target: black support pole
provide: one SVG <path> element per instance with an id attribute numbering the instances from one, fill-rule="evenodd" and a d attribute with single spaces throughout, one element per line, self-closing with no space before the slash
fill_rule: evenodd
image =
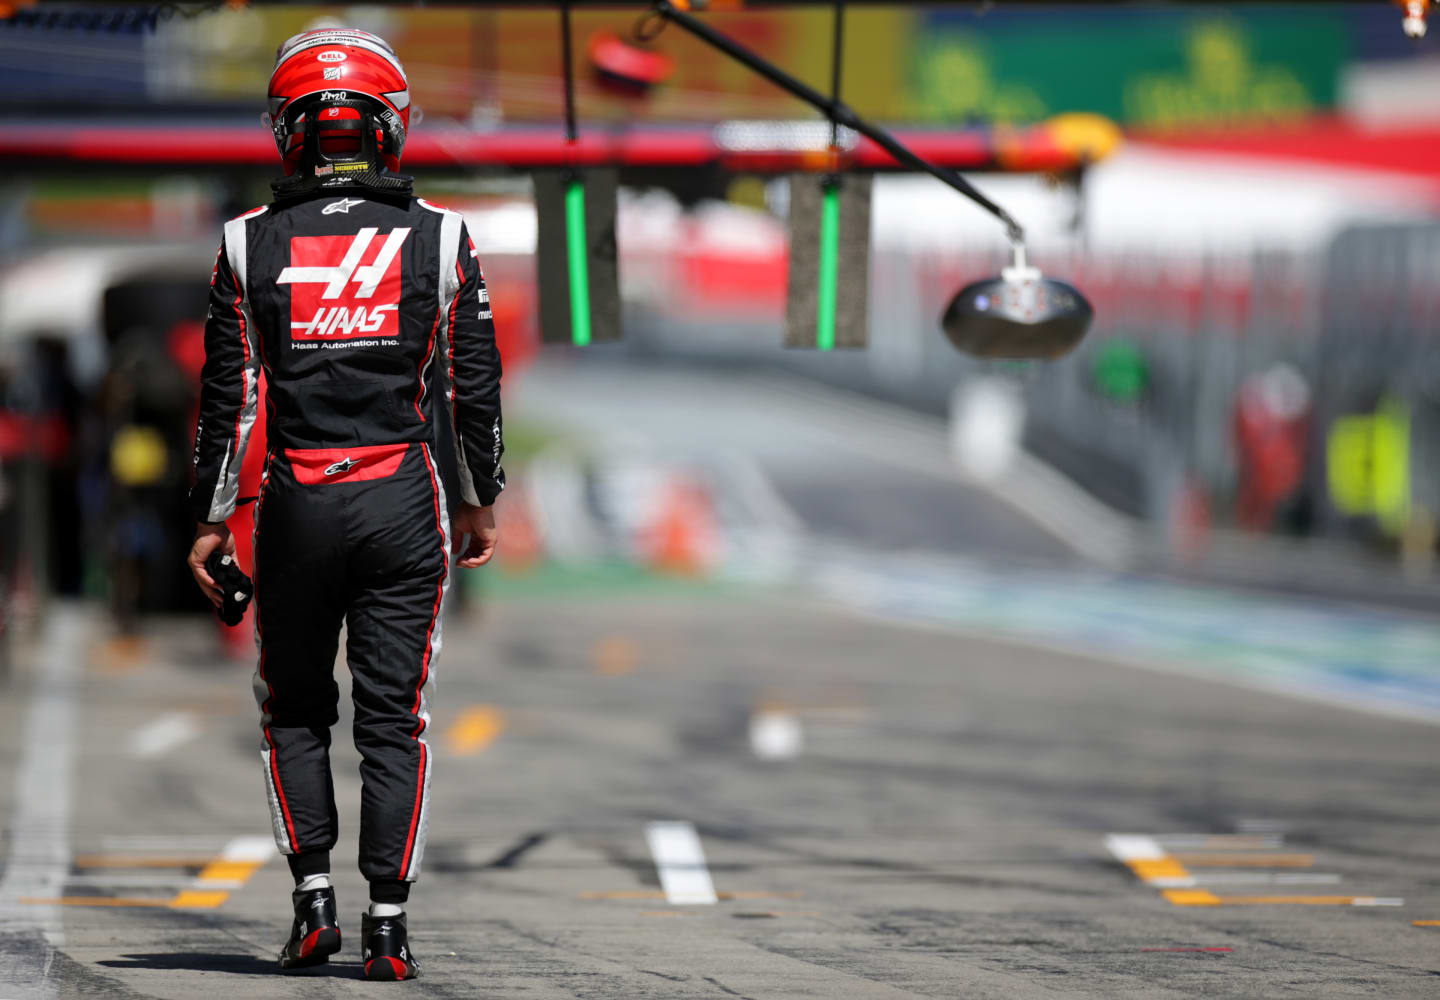
<path id="1" fill-rule="evenodd" d="M 568 142 L 574 144 L 578 139 L 578 131 L 575 107 L 570 4 L 568 0 L 561 5 L 561 26 L 566 136 Z"/>
<path id="2" fill-rule="evenodd" d="M 900 163 L 933 176 L 979 205 L 1003 223 L 1012 242 L 1023 245 L 1024 230 L 1015 219 L 956 172 L 930 163 L 911 151 L 885 130 L 865 120 L 841 101 L 827 97 L 688 13 L 680 10 L 667 0 L 659 0 L 655 5 L 656 12 L 827 115 L 835 126 L 844 125 L 872 140 Z"/>
<path id="3" fill-rule="evenodd" d="M 831 90 L 833 102 L 839 103 L 841 99 L 841 90 L 844 36 L 844 0 L 835 0 L 834 6 L 832 48 L 832 86 Z M 839 150 L 839 133 L 840 123 L 832 117 L 831 124 L 831 150 Z"/>

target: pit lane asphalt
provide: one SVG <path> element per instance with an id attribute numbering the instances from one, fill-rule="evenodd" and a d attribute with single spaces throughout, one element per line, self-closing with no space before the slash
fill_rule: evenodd
<path id="1" fill-rule="evenodd" d="M 1411 923 L 1440 917 L 1434 727 L 1014 645 L 868 620 L 790 595 L 680 581 L 578 584 L 545 592 L 509 588 L 496 576 L 481 614 L 449 621 L 434 710 L 435 800 L 424 876 L 408 908 L 424 978 L 386 991 L 436 997 L 1427 997 L 1440 988 L 1440 929 Z M 235 837 L 268 834 L 247 665 L 217 659 L 206 623 L 155 622 L 142 649 L 117 649 L 93 611 L 82 682 L 72 689 L 79 722 L 69 838 L 77 861 L 95 866 L 98 854 L 209 855 Z M 271 962 L 288 926 L 288 872 L 275 856 L 212 909 L 63 905 L 64 943 L 55 953 L 12 923 L 0 945 L 0 997 L 312 997 L 373 995 L 359 977 L 357 929 L 364 888 L 353 867 L 359 760 L 348 744 L 348 711 L 336 730 L 335 775 L 343 825 L 336 870 L 347 949 L 321 976 L 279 977 Z M 1106 833 L 1227 833 L 1240 829 L 1284 830 L 1285 850 L 1314 856 L 1313 871 L 1340 875 L 1338 885 L 1280 891 L 1405 898 L 1404 906 L 1173 906 L 1105 852 Z M 709 906 L 670 906 L 661 894 L 643 830 L 654 819 L 694 823 L 721 901 Z M 72 867 L 63 892 L 70 897 L 169 898 L 165 868 Z M 758 705 L 787 706 L 803 724 L 805 749 L 791 761 L 756 760 L 745 732 Z M 130 756 L 133 734 L 161 712 L 196 718 L 199 734 L 143 762 Z M 38 651 L 27 651 L 2 707 L 8 723 L 33 689 Z M 469 708 L 491 705 L 489 733 L 465 743 L 454 732 Z M 17 770 L 20 726 L 0 731 L 4 774 Z"/>

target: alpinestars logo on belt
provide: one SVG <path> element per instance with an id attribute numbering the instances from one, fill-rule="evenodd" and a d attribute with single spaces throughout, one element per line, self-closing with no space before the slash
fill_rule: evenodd
<path id="1" fill-rule="evenodd" d="M 291 328 L 293 341 L 332 341 L 370 337 L 399 337 L 398 309 L 401 287 L 401 249 L 411 230 L 407 227 L 397 228 L 377 241 L 378 228 L 365 226 L 352 236 L 293 237 L 290 242 L 290 264 L 277 275 L 275 283 L 291 285 Z"/>
<path id="2" fill-rule="evenodd" d="M 324 476 L 331 476 L 343 474 L 348 471 L 359 463 L 351 458 L 347 457 L 346 458 L 331 464 L 324 471 Z"/>

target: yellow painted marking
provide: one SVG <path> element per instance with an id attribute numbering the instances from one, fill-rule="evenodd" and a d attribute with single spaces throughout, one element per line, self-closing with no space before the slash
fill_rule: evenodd
<path id="1" fill-rule="evenodd" d="M 155 857 L 132 855 L 76 855 L 73 860 L 74 867 L 82 869 L 99 868 L 202 868 L 209 864 L 210 858 Z"/>
<path id="2" fill-rule="evenodd" d="M 1369 897 L 1339 896 L 1218 896 L 1206 890 L 1167 890 L 1161 894 L 1174 905 L 1205 905 L 1209 906 L 1256 905 L 1296 905 L 1349 906 L 1356 905 L 1357 899 L 1365 899 Z M 1433 921 L 1435 925 L 1440 925 L 1440 921 Z"/>
<path id="3" fill-rule="evenodd" d="M 1350 896 L 1219 896 L 1207 890 L 1173 889 L 1163 891 L 1162 895 L 1174 905 L 1185 906 L 1287 905 L 1348 906 L 1354 905 L 1358 897 Z"/>
<path id="4" fill-rule="evenodd" d="M 212 881 L 241 882 L 246 881 L 262 866 L 262 862 L 240 861 L 228 861 L 223 859 L 214 861 L 205 866 L 198 876 L 200 882 Z"/>
<path id="5" fill-rule="evenodd" d="M 665 892 L 658 890 L 619 890 L 617 891 L 589 891 L 580 893 L 579 898 L 588 900 L 655 899 L 666 899 Z M 781 893 L 757 891 L 740 891 L 738 892 L 716 892 L 716 898 L 722 900 L 788 898 L 802 898 L 803 892 L 787 892 Z"/>
<path id="6" fill-rule="evenodd" d="M 1186 879 L 1190 877 L 1189 873 L 1181 863 L 1173 857 L 1166 856 L 1158 859 L 1133 860 L 1127 862 L 1132 871 L 1142 880 L 1148 882 L 1157 879 Z"/>
<path id="7" fill-rule="evenodd" d="M 113 674 L 122 674 L 132 672 L 147 662 L 145 640 L 138 637 L 117 637 L 100 642 L 91 658 L 91 662 L 98 665 L 102 673 Z"/>
<path id="8" fill-rule="evenodd" d="M 1422 927 L 1429 926 L 1440 926 L 1440 920 L 1417 920 L 1412 922 L 1412 926 Z"/>
<path id="9" fill-rule="evenodd" d="M 106 897 L 62 897 L 54 899 L 21 899 L 24 903 L 111 907 L 164 907 L 182 909 L 211 909 L 219 907 L 228 899 L 231 892 L 208 888 L 206 884 L 223 883 L 230 886 L 247 882 L 269 858 L 255 860 L 245 857 L 256 853 L 246 838 L 238 838 L 228 844 L 225 852 L 236 856 L 235 860 L 223 856 L 215 858 L 157 857 L 142 855 L 111 855 L 107 854 L 77 855 L 72 862 L 77 869 L 102 868 L 201 868 L 192 888 L 181 891 L 170 899 Z"/>
<path id="10" fill-rule="evenodd" d="M 504 715 L 492 705 L 476 705 L 466 709 L 446 733 L 446 743 L 449 750 L 458 755 L 473 755 L 482 752 L 500 736 L 506 725 Z"/>
<path id="11" fill-rule="evenodd" d="M 1162 890 L 1162 897 L 1178 906 L 1301 905 L 1322 906 L 1378 906 L 1401 905 L 1404 900 L 1364 896 L 1220 896 L 1208 890 L 1190 887 L 1197 881 L 1189 873 L 1188 867 L 1223 867 L 1288 868 L 1311 867 L 1314 863 L 1314 855 L 1271 853 L 1234 854 L 1215 850 L 1223 846 L 1240 847 L 1243 837 L 1183 837 L 1187 843 L 1203 843 L 1210 852 L 1171 853 L 1161 846 L 1161 838 L 1137 834 L 1112 834 L 1106 837 L 1106 844 L 1111 853 L 1126 864 L 1142 881 Z"/>
<path id="12" fill-rule="evenodd" d="M 639 652 L 637 644 L 628 638 L 616 636 L 599 639 L 591 646 L 591 657 L 595 671 L 604 676 L 623 676 L 634 672 L 639 666 Z"/>
<path id="13" fill-rule="evenodd" d="M 18 902 L 29 905 L 58 905 L 100 907 L 162 907 L 170 905 L 170 901 L 150 898 L 92 897 L 69 897 L 47 898 L 21 897 Z"/>
<path id="14" fill-rule="evenodd" d="M 1221 898 L 1206 890 L 1181 889 L 1163 890 L 1162 895 L 1174 905 L 1189 906 L 1205 906 L 1218 905 L 1222 902 Z"/>
<path id="15" fill-rule="evenodd" d="M 1192 867 L 1309 867 L 1314 866 L 1315 856 L 1310 854 L 1175 854 L 1175 858 L 1187 866 Z"/>

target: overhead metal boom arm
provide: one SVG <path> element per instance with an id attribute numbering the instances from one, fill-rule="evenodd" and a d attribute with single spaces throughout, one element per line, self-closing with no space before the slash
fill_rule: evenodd
<path id="1" fill-rule="evenodd" d="M 658 0 L 654 6 L 655 12 L 743 64 L 788 92 L 825 113 L 830 120 L 845 126 L 870 139 L 901 163 L 935 177 L 982 207 L 1005 225 L 1009 239 L 1016 245 L 1024 245 L 1024 230 L 1010 214 L 978 190 L 955 171 L 932 164 L 910 150 L 885 130 L 867 121 L 841 101 L 825 96 L 687 12 L 681 10 L 668 0 Z"/>

